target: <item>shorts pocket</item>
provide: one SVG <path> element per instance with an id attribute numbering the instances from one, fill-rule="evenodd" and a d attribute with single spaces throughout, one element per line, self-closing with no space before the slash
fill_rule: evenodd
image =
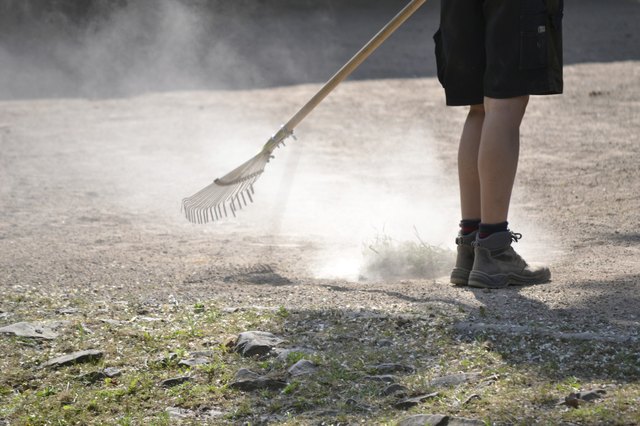
<path id="1" fill-rule="evenodd" d="M 435 43 L 435 53 L 437 69 L 437 77 L 440 82 L 444 87 L 445 81 L 444 77 L 446 65 L 444 51 L 442 41 L 442 34 L 439 28 L 438 31 L 434 34 L 433 38 Z"/>
<path id="2" fill-rule="evenodd" d="M 520 53 L 520 69 L 525 70 L 543 68 L 548 65 L 548 27 L 547 14 L 527 14 L 521 16 Z"/>

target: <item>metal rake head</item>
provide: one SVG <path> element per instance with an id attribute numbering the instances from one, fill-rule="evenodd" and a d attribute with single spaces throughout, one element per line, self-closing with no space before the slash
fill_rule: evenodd
<path id="1" fill-rule="evenodd" d="M 292 131 L 283 126 L 277 134 L 271 137 L 260 153 L 222 177 L 217 179 L 211 184 L 189 197 L 182 199 L 182 209 L 190 222 L 202 224 L 223 219 L 231 214 L 235 217 L 237 211 L 247 206 L 249 202 L 253 202 L 253 196 L 254 192 L 253 185 L 263 172 L 266 165 L 272 157 L 272 152 L 288 137 L 293 135 Z"/>
<path id="2" fill-rule="evenodd" d="M 189 197 L 182 199 L 182 208 L 187 218 L 190 222 L 202 224 L 222 219 L 230 214 L 236 217 L 236 211 L 241 209 L 253 200 L 254 189 L 253 184 L 263 172 L 265 167 L 271 156 L 269 152 L 262 151 L 251 159 L 221 178 L 217 179 L 211 184 Z"/>

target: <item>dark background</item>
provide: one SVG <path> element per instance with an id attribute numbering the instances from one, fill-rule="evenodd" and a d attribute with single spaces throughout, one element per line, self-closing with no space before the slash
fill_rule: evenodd
<path id="1" fill-rule="evenodd" d="M 154 91 L 210 89 L 246 89 L 325 81 L 408 2 L 403 0 L 162 0 L 0 0 L 0 99 L 64 97 L 104 97 L 125 96 Z M 633 0 L 567 0 L 565 7 L 565 64 L 640 60 L 640 2 Z M 430 0 L 351 77 L 358 79 L 403 78 L 435 76 L 432 36 L 438 27 L 439 0 Z"/>

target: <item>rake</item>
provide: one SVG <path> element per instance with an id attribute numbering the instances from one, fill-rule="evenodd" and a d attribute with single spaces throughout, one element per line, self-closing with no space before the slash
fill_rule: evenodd
<path id="1" fill-rule="evenodd" d="M 269 139 L 258 154 L 222 177 L 217 179 L 212 183 L 193 195 L 182 200 L 182 209 L 190 222 L 201 224 L 222 219 L 231 215 L 236 216 L 237 211 L 247 206 L 249 202 L 253 202 L 254 189 L 253 185 L 263 172 L 267 163 L 272 159 L 274 150 L 285 142 L 287 138 L 292 136 L 295 128 L 323 99 L 345 79 L 418 9 L 424 4 L 427 0 L 413 0 L 390 21 L 327 82 L 298 112 Z"/>

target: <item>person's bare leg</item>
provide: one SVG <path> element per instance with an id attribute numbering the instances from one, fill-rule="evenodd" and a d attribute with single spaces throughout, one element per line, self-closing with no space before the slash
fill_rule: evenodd
<path id="1" fill-rule="evenodd" d="M 460 140 L 458 155 L 458 170 L 460 190 L 461 214 L 462 219 L 481 219 L 481 209 L 480 182 L 478 170 L 478 156 L 485 114 L 485 110 L 482 104 L 471 105 L 465 122 Z"/>
<path id="2" fill-rule="evenodd" d="M 510 200 L 518 163 L 519 151 L 519 128 L 528 103 L 528 96 L 509 99 L 497 99 L 485 98 L 485 116 L 479 151 L 478 164 L 481 192 L 481 225 L 474 249 L 474 262 L 467 282 L 471 287 L 492 288 L 502 288 L 511 285 L 522 285 L 543 283 L 549 281 L 551 275 L 548 266 L 529 264 L 516 253 L 511 244 L 522 236 L 512 233 L 506 228 Z M 484 236 L 484 230 L 488 230 L 494 224 L 493 231 Z"/>
<path id="3" fill-rule="evenodd" d="M 451 275 L 451 282 L 458 285 L 467 285 L 469 276 L 474 262 L 474 250 L 472 243 L 475 239 L 481 213 L 480 196 L 480 182 L 478 174 L 478 152 L 480 144 L 484 117 L 484 108 L 481 104 L 471 106 L 465 122 L 460 140 L 458 156 L 458 167 L 460 191 L 461 211 L 463 221 L 460 224 L 460 232 L 456 240 L 457 246 L 457 254 L 456 263 Z"/>
<path id="4" fill-rule="evenodd" d="M 480 144 L 478 154 L 478 173 L 480 185 L 481 215 L 481 222 L 487 224 L 497 224 L 507 221 L 510 201 L 518 163 L 519 151 L 520 127 L 529 99 L 528 95 L 509 99 L 496 99 L 485 97 L 484 109 L 485 113 Z"/>

